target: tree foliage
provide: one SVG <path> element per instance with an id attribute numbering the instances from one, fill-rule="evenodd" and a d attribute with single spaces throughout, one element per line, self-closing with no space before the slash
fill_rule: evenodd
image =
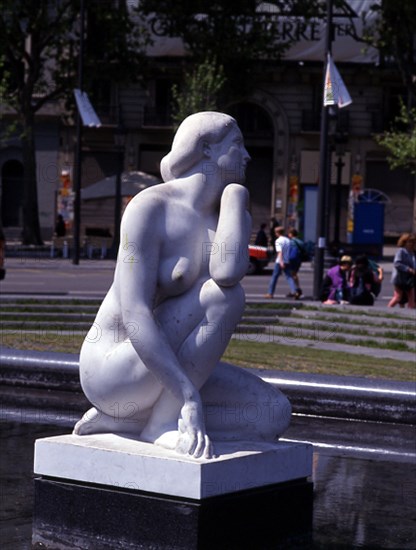
<path id="1" fill-rule="evenodd" d="M 395 120 L 395 125 L 393 129 L 381 135 L 376 137 L 377 142 L 389 151 L 388 161 L 392 169 L 401 167 L 410 169 L 413 174 L 416 174 L 416 108 L 407 108 L 403 102 L 401 103 L 399 116 Z"/>
<path id="2" fill-rule="evenodd" d="M 197 64 L 193 69 L 186 72 L 181 86 L 173 85 L 172 92 L 174 102 L 173 109 L 173 121 L 177 127 L 183 119 L 191 114 L 201 111 L 218 109 L 218 98 L 225 82 L 224 70 L 222 65 L 218 65 L 215 59 L 211 59 L 207 57 L 201 64 Z"/>
<path id="3" fill-rule="evenodd" d="M 364 25 L 364 30 L 361 40 L 379 50 L 382 65 L 398 71 L 405 91 L 400 106 L 400 113 L 390 131 L 376 137 L 376 141 L 387 149 L 389 153 L 388 159 L 391 167 L 395 168 L 399 166 L 409 168 L 415 174 L 416 148 L 416 67 L 415 44 L 416 14 L 416 3 L 412 0 L 383 0 L 381 4 L 372 4 L 370 9 L 378 15 L 372 24 Z M 363 14 L 365 19 L 368 14 Z"/>
<path id="4" fill-rule="evenodd" d="M 46 103 L 70 97 L 77 84 L 80 37 L 80 0 L 0 0 L 0 85 L 2 93 L 2 103 L 13 109 L 16 114 L 22 146 L 24 174 L 23 221 L 23 242 L 27 244 L 41 244 L 41 238 L 38 212 L 35 145 L 35 115 Z M 141 73 L 144 47 L 148 40 L 142 28 L 131 21 L 125 2 L 121 1 L 117 4 L 109 0 L 85 0 L 86 13 L 85 90 L 96 77 L 118 80 L 135 80 Z"/>
<path id="5" fill-rule="evenodd" d="M 409 107 L 416 103 L 416 58 L 415 53 L 416 3 L 412 0 L 383 0 L 380 4 L 372 3 L 369 12 L 363 12 L 364 25 L 362 37 L 357 37 L 365 43 L 379 50 L 382 65 L 389 65 L 393 70 L 397 69 L 407 92 Z M 372 13 L 378 16 L 371 19 L 367 17 Z M 372 23 L 367 23 L 370 19 Z"/>
<path id="6" fill-rule="evenodd" d="M 318 0 L 278 0 L 274 2 L 263 2 L 259 0 L 211 0 L 141 0 L 139 7 L 140 13 L 147 17 L 152 31 L 158 36 L 181 37 L 185 47 L 195 64 L 200 65 L 208 58 L 215 59 L 224 69 L 227 79 L 226 92 L 235 99 L 245 94 L 253 84 L 252 72 L 253 66 L 264 60 L 278 60 L 294 40 L 282 39 L 282 16 L 303 19 L 322 14 L 322 3 Z"/>

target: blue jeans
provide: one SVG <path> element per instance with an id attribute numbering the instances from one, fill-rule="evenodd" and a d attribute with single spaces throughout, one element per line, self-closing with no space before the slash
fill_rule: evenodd
<path id="1" fill-rule="evenodd" d="M 275 288 L 279 278 L 283 270 L 290 288 L 291 293 L 295 294 L 296 290 L 296 285 L 294 280 L 292 276 L 292 271 L 289 265 L 287 263 L 282 271 L 281 265 L 276 261 L 270 282 L 269 287 L 268 293 L 273 296 Z"/>

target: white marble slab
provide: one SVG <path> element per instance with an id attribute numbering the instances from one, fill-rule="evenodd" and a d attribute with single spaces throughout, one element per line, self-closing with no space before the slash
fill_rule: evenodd
<path id="1" fill-rule="evenodd" d="M 215 449 L 220 457 L 209 460 L 205 459 L 194 459 L 154 445 L 112 434 L 101 434 L 90 436 L 65 435 L 38 439 L 35 444 L 34 473 L 40 475 L 155 493 L 200 500 L 209 497 L 309 477 L 312 472 L 312 447 L 306 444 L 285 442 L 269 443 L 248 442 L 243 444 L 246 450 L 241 450 L 242 443 L 216 442 Z"/>

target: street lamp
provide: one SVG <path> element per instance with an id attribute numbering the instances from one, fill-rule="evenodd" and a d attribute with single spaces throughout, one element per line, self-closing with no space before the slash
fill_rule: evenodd
<path id="1" fill-rule="evenodd" d="M 344 146 L 345 139 L 341 140 L 341 138 L 336 144 L 335 151 L 337 156 L 337 160 L 335 164 L 337 170 L 336 173 L 335 205 L 335 216 L 334 239 L 334 243 L 338 250 L 340 244 L 341 200 L 342 179 L 342 175 L 343 169 L 345 165 L 344 159 L 344 155 L 345 151 Z"/>
<path id="2" fill-rule="evenodd" d="M 124 165 L 124 155 L 126 136 L 126 132 L 123 126 L 120 123 L 114 131 L 114 143 L 117 154 L 117 168 L 115 182 L 114 230 L 114 235 L 110 253 L 111 258 L 116 259 L 120 242 L 121 205 L 122 199 L 122 191 L 121 187 L 122 183 L 122 176 Z"/>
<path id="3" fill-rule="evenodd" d="M 320 143 L 320 155 L 319 178 L 318 194 L 317 217 L 317 236 L 315 245 L 314 262 L 314 277 L 313 296 L 316 301 L 320 299 L 324 267 L 324 256 L 327 245 L 328 223 L 329 191 L 330 171 L 330 167 L 328 145 L 329 108 L 323 104 L 321 114 Z M 326 0 L 326 6 L 327 20 L 326 24 L 325 53 L 324 59 L 327 60 L 327 54 L 331 53 L 333 36 L 332 11 L 332 0 Z M 325 69 L 324 72 L 324 77 L 323 90 L 325 87 Z"/>
<path id="4" fill-rule="evenodd" d="M 73 257 L 73 264 L 78 266 L 80 257 L 80 239 L 81 199 L 80 195 L 81 191 L 82 153 L 82 122 L 80 112 L 78 108 L 76 123 L 76 140 L 75 163 L 74 196 L 74 212 L 73 243 L 74 248 Z M 78 87 L 81 92 L 83 91 L 84 71 L 84 55 L 85 39 L 84 35 L 85 25 L 85 0 L 81 0 L 80 11 L 80 41 L 79 48 L 78 71 Z"/>

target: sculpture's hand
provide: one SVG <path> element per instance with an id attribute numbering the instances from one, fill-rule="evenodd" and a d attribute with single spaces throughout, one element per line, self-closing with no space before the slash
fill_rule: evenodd
<path id="1" fill-rule="evenodd" d="M 176 451 L 183 454 L 188 454 L 196 458 L 204 457 L 205 458 L 213 458 L 213 452 L 212 444 L 205 430 L 205 425 L 203 417 L 202 405 L 200 401 L 187 401 L 182 408 L 178 426 L 179 435 L 177 444 Z"/>

